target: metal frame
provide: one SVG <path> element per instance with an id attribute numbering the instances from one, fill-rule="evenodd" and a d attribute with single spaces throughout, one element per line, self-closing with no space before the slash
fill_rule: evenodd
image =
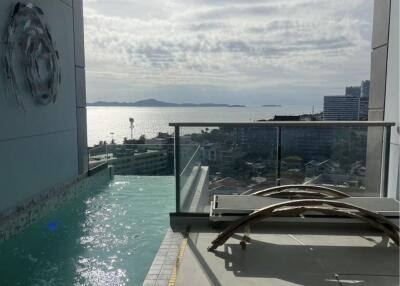
<path id="1" fill-rule="evenodd" d="M 213 240 L 208 248 L 208 251 L 214 251 L 217 247 L 222 245 L 233 235 L 240 229 L 244 228 L 246 233 L 251 224 L 273 216 L 278 216 L 287 215 L 298 216 L 308 211 L 318 212 L 324 214 L 331 214 L 339 216 L 344 216 L 360 220 L 381 231 L 393 240 L 396 245 L 399 245 L 400 238 L 398 226 L 385 217 L 379 214 L 349 203 L 344 202 L 320 199 L 304 199 L 300 200 L 290 200 L 279 203 L 259 209 L 248 215 L 238 220 L 229 226 L 218 235 L 217 238 Z M 244 236 L 248 238 L 247 234 Z"/>
<path id="2" fill-rule="evenodd" d="M 180 214 L 180 159 L 179 144 L 180 130 L 179 126 L 175 126 L 174 139 L 175 144 L 174 148 L 175 158 L 175 175 L 176 193 L 176 212 Z"/>
<path id="3" fill-rule="evenodd" d="M 277 129 L 277 168 L 276 181 L 276 185 L 279 186 L 281 185 L 281 171 L 282 153 L 282 129 L 283 128 L 279 127 Z"/>
<path id="4" fill-rule="evenodd" d="M 247 191 L 241 194 L 242 195 L 261 196 L 265 196 L 278 197 L 283 194 L 288 195 L 303 195 L 318 196 L 326 198 L 342 198 L 349 197 L 349 195 L 335 189 L 323 186 L 313 185 L 286 185 L 282 186 L 277 186 L 254 192 Z M 290 189 L 294 189 L 293 193 L 291 193 Z M 296 191 L 301 190 L 303 191 Z"/>
<path id="5" fill-rule="evenodd" d="M 385 128 L 385 132 L 384 139 L 385 137 L 384 144 L 384 150 L 382 151 L 383 155 L 383 159 L 382 157 L 383 162 L 382 166 L 383 170 L 382 188 L 382 192 L 381 196 L 383 197 L 387 197 L 388 195 L 388 183 L 389 179 L 388 178 L 389 172 L 390 152 L 391 129 L 390 127 L 389 127 Z"/>
<path id="6" fill-rule="evenodd" d="M 395 122 L 373 121 L 268 121 L 262 122 L 230 122 L 226 123 L 206 122 L 180 122 L 169 123 L 169 126 L 178 127 L 386 127 L 395 126 Z"/>

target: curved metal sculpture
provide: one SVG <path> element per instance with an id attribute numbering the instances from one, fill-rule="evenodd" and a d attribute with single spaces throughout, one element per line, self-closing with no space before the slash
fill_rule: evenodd
<path id="1" fill-rule="evenodd" d="M 352 204 L 337 201 L 317 199 L 305 199 L 303 200 L 295 200 L 282 202 L 258 210 L 235 222 L 218 235 L 216 239 L 212 241 L 212 243 L 208 250 L 213 251 L 219 246 L 223 245 L 238 229 L 272 216 L 283 215 L 295 215 L 297 216 L 308 211 L 314 211 L 326 214 L 331 214 L 345 216 L 357 219 L 367 223 L 374 228 L 380 230 L 394 241 L 396 245 L 399 245 L 400 239 L 398 226 L 391 222 L 383 216 Z"/>
<path id="2" fill-rule="evenodd" d="M 46 105 L 56 101 L 58 91 L 58 87 L 61 81 L 61 75 L 59 61 L 59 53 L 54 47 L 53 41 L 44 17 L 43 11 L 38 7 L 31 3 L 24 3 L 18 2 L 14 7 L 7 28 L 5 39 L 5 53 L 4 58 L 6 78 L 9 84 L 10 93 L 14 96 L 19 106 L 25 109 L 19 90 L 20 82 L 25 81 L 27 87 L 33 98 L 35 103 L 42 105 Z M 17 74 L 23 74 L 24 80 L 18 79 Z"/>
<path id="3" fill-rule="evenodd" d="M 241 195 L 248 195 L 269 197 L 273 197 L 286 198 L 290 199 L 295 198 L 299 199 L 302 198 L 309 198 L 332 199 L 336 199 L 349 197 L 349 195 L 345 193 L 332 188 L 324 187 L 326 186 L 308 185 L 285 185 L 281 186 L 278 186 L 251 193 L 251 190 L 245 192 Z"/>

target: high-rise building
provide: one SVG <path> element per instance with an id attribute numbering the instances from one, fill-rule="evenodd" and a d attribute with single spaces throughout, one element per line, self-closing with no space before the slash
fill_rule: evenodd
<path id="1" fill-rule="evenodd" d="M 362 81 L 360 86 L 350 86 L 346 87 L 345 92 L 345 96 L 326 96 L 324 99 L 324 120 L 368 120 L 369 93 L 370 83 L 369 79 Z"/>
<path id="2" fill-rule="evenodd" d="M 324 120 L 333 121 L 342 121 L 340 120 L 354 121 L 359 120 L 359 114 L 360 96 L 351 96 L 345 95 L 347 96 L 325 96 L 324 99 L 324 117 L 323 115 Z"/>
<path id="3" fill-rule="evenodd" d="M 359 120 L 366 121 L 368 120 L 368 115 L 369 101 L 369 97 L 365 96 L 359 98 Z"/>
<path id="4" fill-rule="evenodd" d="M 361 82 L 361 97 L 369 97 L 370 84 L 370 80 L 365 80 Z"/>
<path id="5" fill-rule="evenodd" d="M 346 96 L 350 96 L 359 97 L 361 94 L 361 86 L 348 86 L 350 87 L 346 87 L 345 94 Z"/>

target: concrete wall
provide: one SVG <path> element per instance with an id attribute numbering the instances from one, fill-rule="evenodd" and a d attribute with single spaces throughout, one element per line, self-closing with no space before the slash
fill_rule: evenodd
<path id="1" fill-rule="evenodd" d="M 85 90 L 84 73 L 83 25 L 82 0 L 31 0 L 43 10 L 53 39 L 56 47 L 59 52 L 62 77 L 57 100 L 54 104 L 43 106 L 34 104 L 27 92 L 22 91 L 26 111 L 22 110 L 6 92 L 6 86 L 2 64 L 0 85 L 0 212 L 8 209 L 57 185 L 65 183 L 86 172 L 87 168 Z M 18 0 L 1 0 L 0 5 L 0 35 L 2 39 L 10 11 Z M 0 46 L 1 52 L 5 46 Z"/>
<path id="2" fill-rule="evenodd" d="M 399 197 L 399 188 L 398 184 L 399 168 L 399 0 L 375 0 L 374 5 L 374 17 L 372 41 L 371 64 L 371 83 L 369 107 L 369 120 L 374 121 L 393 121 L 397 123 L 397 126 L 392 128 L 391 145 L 391 153 L 389 167 L 389 183 L 387 191 L 390 197 Z M 382 180 L 383 176 L 382 169 L 382 152 L 384 148 L 383 130 L 379 128 L 370 128 L 368 134 L 367 167 L 367 187 L 372 190 L 382 190 Z"/>
<path id="3" fill-rule="evenodd" d="M 385 113 L 384 117 L 385 121 L 392 121 L 396 122 L 396 127 L 392 128 L 390 146 L 389 178 L 388 187 L 388 194 L 390 197 L 399 199 L 399 175 L 400 167 L 399 169 L 400 159 L 400 129 L 399 125 L 400 119 L 399 82 L 400 78 L 399 71 L 399 65 L 400 61 L 399 56 L 399 16 L 400 6 L 398 0 L 392 0 L 391 3 L 390 16 L 388 49 L 387 72 L 386 86 L 385 109 Z"/>
<path id="4" fill-rule="evenodd" d="M 85 73 L 85 64 L 84 41 L 84 30 L 83 7 L 83 0 L 73 0 L 73 9 L 74 13 L 73 17 L 74 33 L 75 64 L 75 77 L 76 83 L 75 87 L 76 91 L 76 105 L 77 127 L 78 158 L 78 167 L 79 175 L 88 171 L 88 159 L 87 136 L 86 90 Z"/>

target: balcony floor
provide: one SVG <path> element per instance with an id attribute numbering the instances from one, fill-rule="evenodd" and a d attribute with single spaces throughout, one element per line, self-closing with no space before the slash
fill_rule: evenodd
<path id="1" fill-rule="evenodd" d="M 339 227 L 314 226 L 310 227 L 287 225 L 282 224 L 266 228 L 265 226 L 254 230 L 250 236 L 251 241 L 243 251 L 239 244 L 241 234 L 236 235 L 228 240 L 226 244 L 220 247 L 214 252 L 208 252 L 207 248 L 218 233 L 210 229 L 192 229 L 186 241 L 185 246 L 178 270 L 176 285 L 227 285 L 231 286 L 242 285 L 361 285 L 399 286 L 399 248 L 389 240 L 359 225 L 352 226 L 346 223 Z"/>

